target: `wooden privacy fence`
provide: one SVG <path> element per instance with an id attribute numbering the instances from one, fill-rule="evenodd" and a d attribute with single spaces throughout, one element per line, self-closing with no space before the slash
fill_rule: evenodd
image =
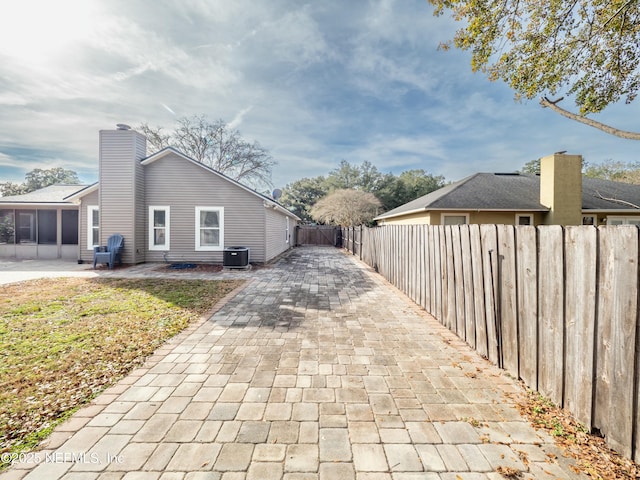
<path id="1" fill-rule="evenodd" d="M 340 227 L 320 225 L 300 225 L 296 227 L 296 236 L 295 245 L 315 245 L 340 246 L 340 231 L 341 233 Z"/>
<path id="2" fill-rule="evenodd" d="M 358 255 L 362 260 L 362 251 L 361 244 L 364 226 L 352 227 L 341 227 L 342 246 L 351 252 L 355 255 Z"/>
<path id="3" fill-rule="evenodd" d="M 572 413 L 588 427 L 599 430 L 613 449 L 640 462 L 640 419 L 639 406 L 640 352 L 638 317 L 639 278 L 638 261 L 639 251 L 638 228 L 634 226 L 576 227 L 546 226 L 466 225 L 454 226 L 405 225 L 363 228 L 357 245 L 362 259 L 480 353 Z"/>

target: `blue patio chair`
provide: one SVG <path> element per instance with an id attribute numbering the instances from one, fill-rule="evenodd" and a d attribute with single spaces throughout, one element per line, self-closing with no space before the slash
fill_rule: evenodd
<path id="1" fill-rule="evenodd" d="M 93 268 L 95 269 L 97 263 L 106 263 L 109 269 L 113 269 L 114 264 L 117 260 L 121 266 L 122 262 L 121 255 L 124 244 L 124 237 L 120 234 L 113 234 L 108 238 L 106 246 L 98 246 L 94 247 L 94 253 Z"/>

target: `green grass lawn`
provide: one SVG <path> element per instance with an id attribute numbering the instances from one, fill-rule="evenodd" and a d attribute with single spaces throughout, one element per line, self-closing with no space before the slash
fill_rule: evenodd
<path id="1" fill-rule="evenodd" d="M 69 279 L 38 280 L 0 287 L 0 453 L 13 453 L 30 449 L 49 434 L 53 427 L 82 405 L 137 366 L 161 344 L 212 309 L 219 300 L 243 282 L 239 281 L 212 281 L 145 279 Z"/>

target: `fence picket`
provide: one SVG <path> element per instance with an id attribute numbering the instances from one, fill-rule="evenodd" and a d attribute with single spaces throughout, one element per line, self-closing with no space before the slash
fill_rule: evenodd
<path id="1" fill-rule="evenodd" d="M 595 332 L 597 245 L 597 231 L 595 227 L 565 227 L 565 269 L 567 281 L 565 285 L 566 336 L 565 405 L 579 420 L 590 427 L 592 423 L 592 397 L 593 393 Z"/>
<path id="2" fill-rule="evenodd" d="M 434 236 L 434 260 L 432 272 L 432 277 L 434 280 L 434 295 L 435 299 L 434 304 L 434 316 L 441 322 L 443 321 L 442 298 L 443 300 L 442 279 L 443 267 L 441 263 L 441 250 L 440 246 L 441 240 L 441 229 L 437 226 L 432 229 Z"/>
<path id="3" fill-rule="evenodd" d="M 632 457 L 632 443 L 634 419 L 634 371 L 636 348 L 636 325 L 638 313 L 637 297 L 638 275 L 637 257 L 638 249 L 638 231 L 636 227 L 600 227 L 601 246 L 600 271 L 603 279 L 598 312 L 598 338 L 603 342 L 598 344 L 597 367 L 599 373 L 596 384 L 600 401 L 596 403 L 596 420 L 600 429 L 606 436 L 608 443 L 625 456 Z"/>
<path id="4" fill-rule="evenodd" d="M 482 246 L 483 272 L 485 291 L 486 330 L 488 346 L 488 356 L 489 360 L 496 364 L 499 364 L 499 348 L 497 332 L 497 319 L 496 302 L 497 294 L 496 290 L 497 256 L 497 234 L 495 225 L 480 225 L 481 241 Z"/>
<path id="5" fill-rule="evenodd" d="M 455 330 L 458 336 L 467 342 L 465 323 L 465 304 L 466 298 L 464 287 L 463 264 L 462 254 L 461 233 L 460 226 L 451 226 L 451 232 L 453 265 L 455 278 L 453 287 L 454 291 L 455 307 Z"/>
<path id="6" fill-rule="evenodd" d="M 540 245 L 539 260 L 539 350 L 539 390 L 557 404 L 561 406 L 563 402 L 564 340 L 564 318 L 563 305 L 564 301 L 563 248 L 563 231 L 561 226 L 548 226 L 543 229 L 539 227 L 539 241 Z"/>
<path id="7" fill-rule="evenodd" d="M 446 283 L 446 303 L 445 326 L 457 334 L 456 309 L 456 298 L 455 275 L 454 259 L 453 240 L 453 226 L 445 226 L 444 228 L 446 268 L 445 276 L 442 283 Z"/>
<path id="8" fill-rule="evenodd" d="M 460 250 L 462 269 L 462 282 L 458 282 L 462 285 L 462 294 L 464 297 L 464 328 L 466 341 L 471 347 L 476 348 L 475 321 L 474 301 L 475 295 L 473 280 L 472 256 L 469 225 L 462 225 L 460 228 Z"/>
<path id="9" fill-rule="evenodd" d="M 509 225 L 497 225 L 498 238 L 499 282 L 498 288 L 499 316 L 501 339 L 502 366 L 513 375 L 517 377 L 519 370 L 518 320 L 517 315 L 516 262 L 515 234 L 514 227 Z"/>
<path id="10" fill-rule="evenodd" d="M 479 353 L 486 358 L 488 358 L 489 346 L 487 330 L 487 310 L 485 304 L 485 289 L 483 269 L 483 261 L 480 225 L 470 225 L 470 239 L 472 258 L 472 269 L 474 289 L 474 310 L 476 341 L 476 348 Z"/>
<path id="11" fill-rule="evenodd" d="M 537 265 L 537 229 L 532 226 L 521 226 L 516 229 L 517 270 L 518 304 L 519 355 L 520 361 L 519 377 L 534 390 L 538 390 L 538 330 Z"/>

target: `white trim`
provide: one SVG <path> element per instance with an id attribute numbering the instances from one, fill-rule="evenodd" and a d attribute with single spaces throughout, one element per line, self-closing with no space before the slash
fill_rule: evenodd
<path id="1" fill-rule="evenodd" d="M 479 209 L 475 208 L 445 208 L 435 207 L 433 208 L 428 206 L 420 208 L 393 214 L 392 215 L 384 214 L 374 217 L 374 220 L 384 220 L 424 212 L 430 213 L 435 212 L 467 212 L 471 211 L 476 212 L 513 212 L 515 213 L 520 210 L 510 209 L 483 208 Z M 530 212 L 549 212 L 550 208 L 527 208 L 526 210 Z"/>
<path id="2" fill-rule="evenodd" d="M 630 209 L 614 209 L 616 210 L 608 209 L 590 209 L 582 211 L 583 215 L 587 215 L 599 213 L 611 214 L 615 215 L 628 213 L 633 214 L 638 214 L 640 210 L 636 209 L 628 208 Z"/>
<path id="3" fill-rule="evenodd" d="M 98 212 L 98 216 L 99 214 L 99 205 L 88 205 L 87 208 L 87 250 L 94 250 L 94 246 L 99 246 L 100 240 L 100 227 L 99 216 L 98 217 L 98 244 L 93 244 L 93 220 L 94 212 Z"/>
<path id="4" fill-rule="evenodd" d="M 598 224 L 598 220 L 597 215 L 593 214 L 591 215 L 587 215 L 583 214 L 582 217 L 582 225 L 590 225 L 597 226 Z M 592 219 L 592 222 L 590 223 L 585 223 L 585 219 L 586 219 L 588 218 Z"/>
<path id="5" fill-rule="evenodd" d="M 640 225 L 640 216 L 619 216 L 611 215 L 606 217 L 607 225 Z M 613 224 L 611 222 L 612 220 L 622 222 Z"/>
<path id="6" fill-rule="evenodd" d="M 290 220 L 288 216 L 284 218 L 286 218 L 285 237 L 285 243 L 288 244 L 290 243 Z"/>
<path id="7" fill-rule="evenodd" d="M 149 206 L 148 231 L 148 249 L 156 251 L 170 251 L 170 206 Z M 165 232 L 165 240 L 164 244 L 158 245 L 154 245 L 155 237 L 154 233 L 156 228 L 154 223 L 155 215 L 154 216 L 155 211 L 165 211 L 165 226 L 157 228 L 163 228 Z"/>
<path id="8" fill-rule="evenodd" d="M 445 223 L 445 218 L 448 217 L 459 217 L 464 216 L 465 218 L 465 223 L 463 224 L 469 224 L 469 213 L 459 213 L 455 214 L 451 213 L 441 213 L 440 224 L 443 225 L 448 225 L 446 224 Z M 454 224 L 448 224 L 451 225 L 456 225 Z"/>
<path id="9" fill-rule="evenodd" d="M 527 224 L 520 224 L 520 218 L 524 218 L 525 217 L 529 218 L 530 221 L 528 225 L 530 226 L 534 226 L 534 215 L 530 213 L 526 214 L 517 213 L 515 217 L 515 225 L 518 226 L 522 226 Z"/>
<path id="10" fill-rule="evenodd" d="M 64 198 L 65 201 L 74 202 L 78 200 L 88 194 L 98 190 L 99 186 L 98 182 L 85 187 L 78 191 Z"/>
<path id="11" fill-rule="evenodd" d="M 428 211 L 428 207 L 421 207 L 419 208 L 389 215 L 388 213 L 379 215 L 379 216 L 374 217 L 373 221 L 374 220 L 382 220 L 390 218 L 392 218 L 400 216 L 404 216 L 417 213 L 424 212 Z"/>
<path id="12" fill-rule="evenodd" d="M 224 248 L 224 207 L 209 207 L 195 206 L 195 251 L 222 251 Z M 200 215 L 202 211 L 217 211 L 219 216 L 219 245 L 214 246 L 208 245 L 201 245 L 200 242 Z"/>

